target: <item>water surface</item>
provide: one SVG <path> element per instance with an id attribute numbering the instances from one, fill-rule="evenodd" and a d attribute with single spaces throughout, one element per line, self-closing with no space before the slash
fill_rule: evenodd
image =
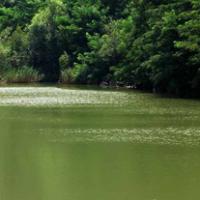
<path id="1" fill-rule="evenodd" d="M 151 94 L 132 91 L 111 90 L 50 86 L 16 87 L 0 87 L 0 200 L 118 200 L 199 200 L 200 174 L 200 102 L 196 100 L 185 100 L 159 97 Z"/>

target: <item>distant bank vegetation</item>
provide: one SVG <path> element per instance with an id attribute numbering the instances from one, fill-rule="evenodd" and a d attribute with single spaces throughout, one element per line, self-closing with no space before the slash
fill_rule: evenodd
<path id="1" fill-rule="evenodd" d="M 152 90 L 159 92 L 174 94 L 180 96 L 200 96 L 200 0 L 194 0 L 77 0 L 22 0 L 18 1 L 8 0 L 0 1 L 0 77 L 1 81 L 10 82 L 35 82 L 39 81 L 90 84 L 120 85 L 124 86 L 128 85 L 135 88 Z"/>

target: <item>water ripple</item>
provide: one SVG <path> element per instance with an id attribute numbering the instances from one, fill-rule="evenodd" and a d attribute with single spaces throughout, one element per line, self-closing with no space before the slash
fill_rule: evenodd
<path id="1" fill-rule="evenodd" d="M 47 137 L 50 142 L 62 143 L 71 142 L 82 142 L 86 143 L 91 142 L 116 143 L 118 142 L 141 143 L 157 144 L 170 145 L 189 145 L 193 146 L 200 145 L 200 129 L 196 128 L 178 128 L 170 127 L 165 129 L 161 128 L 156 128 L 144 129 L 140 128 L 130 129 L 59 129 L 55 131 L 51 129 L 47 131 L 46 129 L 40 129 L 39 134 Z"/>
<path id="2" fill-rule="evenodd" d="M 12 106 L 10 105 L 17 106 L 57 106 L 86 104 L 90 105 L 102 105 L 106 104 L 113 105 L 118 105 L 127 103 L 127 99 L 128 94 L 121 92 L 102 91 L 80 90 L 74 90 L 64 89 L 49 87 L 14 87 L 12 88 L 6 87 L 0 89 L 0 105 L 3 106 Z"/>

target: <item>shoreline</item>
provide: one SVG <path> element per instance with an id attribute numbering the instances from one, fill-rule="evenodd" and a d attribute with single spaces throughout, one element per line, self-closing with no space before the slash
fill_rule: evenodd
<path id="1" fill-rule="evenodd" d="M 8 86 L 9 87 L 15 86 L 19 87 L 23 86 L 27 87 L 31 86 L 35 87 L 42 86 L 46 87 L 49 86 L 64 86 L 70 88 L 76 88 L 81 89 L 83 88 L 91 90 L 92 89 L 100 89 L 105 90 L 103 89 L 114 90 L 133 91 L 138 92 L 147 93 L 158 96 L 158 97 L 165 98 L 184 99 L 196 100 L 200 100 L 200 97 L 196 96 L 183 96 L 183 97 L 176 95 L 168 93 L 165 93 L 157 92 L 153 90 L 140 89 L 134 86 L 128 85 L 122 85 L 124 86 L 116 85 L 107 85 L 101 84 L 97 85 L 93 84 L 78 84 L 74 83 L 74 84 L 69 83 L 55 82 L 13 82 L 0 81 L 0 87 L 4 87 Z"/>

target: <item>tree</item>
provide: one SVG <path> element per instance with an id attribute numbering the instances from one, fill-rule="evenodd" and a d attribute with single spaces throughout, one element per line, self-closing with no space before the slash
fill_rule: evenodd
<path id="1" fill-rule="evenodd" d="M 61 12 L 62 15 L 62 7 L 63 5 L 61 1 L 49 1 L 48 5 L 45 9 L 38 12 L 34 17 L 30 26 L 30 33 L 29 37 L 30 41 L 30 48 L 31 60 L 34 67 L 38 69 L 45 75 L 44 80 L 45 81 L 58 81 L 59 77 L 59 61 L 58 61 L 60 54 L 60 50 L 59 46 L 56 20 L 56 16 Z"/>

